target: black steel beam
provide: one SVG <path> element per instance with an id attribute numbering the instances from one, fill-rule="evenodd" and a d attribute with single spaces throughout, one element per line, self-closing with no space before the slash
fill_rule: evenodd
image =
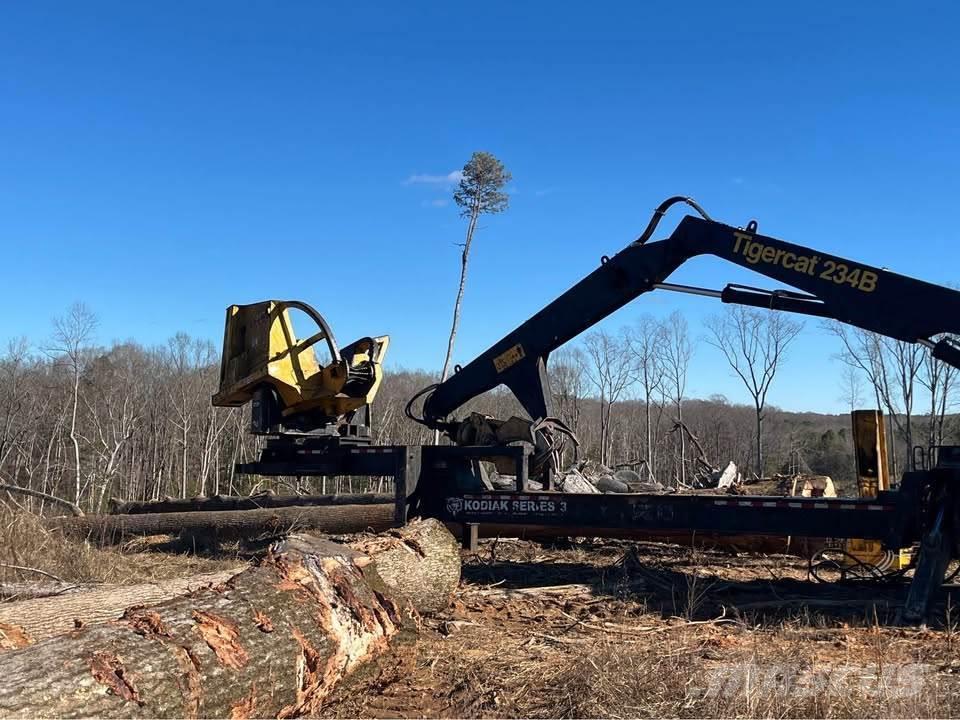
<path id="1" fill-rule="evenodd" d="M 883 493 L 877 500 L 744 496 L 621 494 L 512 493 L 490 492 L 478 494 L 448 494 L 437 511 L 441 519 L 451 522 L 465 523 L 650 530 L 683 530 L 722 533 L 877 539 L 891 546 L 901 546 L 911 525 L 898 493 Z"/>

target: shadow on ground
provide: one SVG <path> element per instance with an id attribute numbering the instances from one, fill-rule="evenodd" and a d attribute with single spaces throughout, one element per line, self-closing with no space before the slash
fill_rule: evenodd
<path id="1" fill-rule="evenodd" d="M 681 616 L 689 620 L 709 620 L 725 614 L 739 617 L 755 625 L 769 625 L 800 617 L 809 622 L 827 625 L 848 622 L 889 625 L 898 625 L 910 578 L 896 577 L 885 580 L 850 580 L 842 582 L 821 582 L 807 576 L 805 561 L 787 557 L 743 571 L 744 558 L 719 553 L 661 552 L 659 548 L 622 546 L 618 556 L 605 563 L 577 560 L 577 556 L 596 549 L 579 547 L 580 553 L 563 546 L 543 548 L 543 553 L 534 557 L 498 559 L 495 552 L 488 558 L 475 554 L 463 566 L 463 581 L 474 585 L 493 586 L 503 590 L 547 590 L 567 585 L 587 585 L 595 596 L 643 603 L 648 610 L 666 616 Z M 960 587 L 945 588 L 935 600 L 930 617 L 930 627 L 943 627 L 960 598 Z M 769 567 L 780 563 L 782 575 Z"/>

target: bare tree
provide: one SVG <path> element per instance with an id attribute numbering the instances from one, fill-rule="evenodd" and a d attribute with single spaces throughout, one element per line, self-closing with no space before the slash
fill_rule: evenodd
<path id="1" fill-rule="evenodd" d="M 761 311 L 734 305 L 724 314 L 712 318 L 706 323 L 711 335 L 707 341 L 720 350 L 737 376 L 742 380 L 752 398 L 756 414 L 756 432 L 755 445 L 756 471 L 759 476 L 764 476 L 763 431 L 764 412 L 768 393 L 788 347 L 802 330 L 803 324 L 782 313 Z"/>
<path id="2" fill-rule="evenodd" d="M 26 429 L 20 425 L 20 418 L 25 406 L 29 401 L 29 389 L 23 381 L 28 361 L 29 345 L 25 337 L 9 341 L 7 353 L 0 361 L 0 417 L 0 467 L 4 464 L 8 456 L 15 449 L 18 438 Z"/>
<path id="3" fill-rule="evenodd" d="M 645 441 L 644 458 L 647 462 L 646 467 L 649 479 L 654 480 L 655 473 L 654 432 L 652 414 L 654 394 L 661 390 L 665 379 L 666 370 L 663 356 L 666 343 L 666 328 L 650 315 L 643 315 L 630 333 L 630 347 L 634 356 L 637 378 L 643 391 L 644 417 L 644 435 Z"/>
<path id="4" fill-rule="evenodd" d="M 92 492 L 96 492 L 97 477 L 101 480 L 95 503 L 91 495 L 91 507 L 100 512 L 112 484 L 119 472 L 124 453 L 137 430 L 146 397 L 143 385 L 139 382 L 144 355 L 141 349 L 130 343 L 115 346 L 91 362 L 85 383 L 88 389 L 83 398 L 87 412 L 88 448 L 92 457 L 90 477 Z"/>
<path id="5" fill-rule="evenodd" d="M 924 362 L 926 350 L 918 345 L 888 338 L 883 338 L 882 342 L 885 352 L 894 360 L 892 364 L 895 376 L 892 384 L 899 389 L 904 414 L 903 429 L 903 435 L 906 446 L 907 463 L 904 467 L 908 468 L 913 446 L 913 415 L 916 392 L 916 381 Z"/>
<path id="6" fill-rule="evenodd" d="M 952 405 L 952 395 L 958 372 L 957 368 L 941 362 L 928 353 L 925 358 L 918 380 L 927 390 L 930 403 L 930 413 L 928 429 L 928 446 L 934 446 L 943 445 L 945 423 L 948 411 Z"/>
<path id="7" fill-rule="evenodd" d="M 85 304 L 78 302 L 72 305 L 64 316 L 55 319 L 52 351 L 65 363 L 70 373 L 72 384 L 70 408 L 69 436 L 73 446 L 75 471 L 74 500 L 76 506 L 80 504 L 83 485 L 82 476 L 80 441 L 77 422 L 80 402 L 80 388 L 81 378 L 86 362 L 88 345 L 97 324 L 96 316 Z"/>
<path id="8" fill-rule="evenodd" d="M 859 408 L 863 401 L 863 383 L 861 374 L 856 367 L 846 364 L 841 375 L 841 399 L 848 407 L 851 412 Z"/>
<path id="9" fill-rule="evenodd" d="M 460 182 L 454 194 L 454 200 L 461 210 L 461 216 L 468 219 L 465 241 L 462 246 L 460 279 L 454 307 L 453 318 L 445 359 L 440 382 L 447 380 L 460 318 L 462 302 L 465 289 L 470 249 L 480 215 L 501 213 L 508 208 L 509 196 L 503 190 L 512 178 L 501 161 L 488 152 L 474 152 L 470 160 L 464 165 Z"/>
<path id="10" fill-rule="evenodd" d="M 216 360 L 216 351 L 210 342 L 192 338 L 183 333 L 178 333 L 169 342 L 167 358 L 173 377 L 169 393 L 172 422 L 179 432 L 180 458 L 180 497 L 186 497 L 188 490 L 188 461 L 192 438 L 199 447 L 204 440 L 197 428 L 204 417 L 209 416 L 208 383 L 204 379 L 205 372 Z"/>
<path id="11" fill-rule="evenodd" d="M 923 349 L 913 344 L 887 338 L 862 329 L 850 327 L 838 322 L 826 323 L 825 328 L 841 340 L 843 349 L 839 356 L 845 362 L 863 372 L 873 389 L 878 406 L 882 407 L 892 421 L 891 434 L 895 427 L 905 446 L 905 467 L 909 465 L 913 442 L 913 409 L 917 377 L 923 363 Z M 893 453 L 893 475 L 898 474 L 897 455 Z M 891 438 L 891 448 L 895 446 Z"/>
<path id="12" fill-rule="evenodd" d="M 587 360 L 582 349 L 578 347 L 565 347 L 552 353 L 549 362 L 550 385 L 559 417 L 572 429 L 575 435 L 579 435 L 585 395 L 585 379 L 587 367 Z"/>
<path id="13" fill-rule="evenodd" d="M 588 334 L 584 339 L 584 347 L 588 360 L 587 377 L 599 393 L 600 409 L 600 464 L 608 464 L 610 421 L 614 405 L 635 379 L 634 358 L 629 346 L 629 336 L 626 330 L 621 330 L 618 336 L 612 336 L 604 330 L 597 330 Z"/>
<path id="14" fill-rule="evenodd" d="M 693 353 L 687 321 L 678 311 L 674 311 L 668 318 L 664 326 L 664 339 L 662 359 L 665 377 L 664 393 L 675 405 L 678 423 L 683 423 L 683 399 L 686 388 L 688 367 Z M 678 480 L 683 485 L 687 485 L 686 450 L 686 442 L 683 433 L 678 433 L 680 455 L 678 473 Z"/>

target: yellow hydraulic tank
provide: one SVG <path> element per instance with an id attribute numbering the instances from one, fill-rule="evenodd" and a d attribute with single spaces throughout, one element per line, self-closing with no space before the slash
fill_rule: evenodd
<path id="1" fill-rule="evenodd" d="M 883 413 L 879 410 L 856 410 L 851 413 L 859 495 L 863 497 L 876 497 L 878 491 L 890 489 L 887 445 Z"/>
<path id="2" fill-rule="evenodd" d="M 890 489 L 889 469 L 885 427 L 883 413 L 879 410 L 854 410 L 851 414 L 859 496 L 863 498 L 875 498 L 878 492 Z M 913 558 L 912 548 L 903 548 L 896 550 L 886 550 L 878 540 L 847 539 L 844 548 L 851 557 L 841 558 L 841 564 L 848 566 L 860 563 L 875 567 L 880 571 L 899 570 L 909 566 Z"/>

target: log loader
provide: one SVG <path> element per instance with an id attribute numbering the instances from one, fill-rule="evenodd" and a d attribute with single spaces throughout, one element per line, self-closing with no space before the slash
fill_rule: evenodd
<path id="1" fill-rule="evenodd" d="M 251 404 L 251 432 L 266 438 L 261 460 L 290 459 L 347 445 L 364 446 L 370 443 L 369 407 L 382 381 L 382 363 L 389 341 L 388 336 L 364 337 L 340 349 L 330 324 L 313 307 L 303 302 L 271 300 L 247 305 L 233 305 L 227 308 L 220 374 L 220 388 L 211 400 L 214 406 L 233 407 Z M 307 338 L 297 338 L 290 311 L 299 311 L 317 327 Z M 241 472 L 257 470 L 241 466 Z"/>
<path id="2" fill-rule="evenodd" d="M 557 444 L 552 436 L 566 431 L 555 421 L 546 369 L 550 353 L 640 295 L 659 289 L 705 296 L 731 303 L 832 319 L 896 339 L 928 346 L 935 358 L 960 367 L 960 347 L 948 334 L 960 332 L 960 293 L 894 273 L 759 234 L 756 220 L 741 228 L 713 221 L 692 199 L 674 196 L 658 206 L 644 234 L 614 257 L 602 256 L 599 268 L 441 384 L 424 389 L 423 418 L 410 417 L 443 432 L 459 445 L 476 444 L 477 438 L 494 438 L 503 432 L 499 420 L 471 415 L 458 421 L 452 414 L 473 397 L 503 384 L 509 388 L 530 417 L 535 447 L 551 449 Z M 666 283 L 669 276 L 692 257 L 707 254 L 714 255 L 804 291 L 765 290 L 736 284 L 715 290 Z M 668 208 L 683 203 L 695 209 L 698 216 L 686 215 L 667 240 L 648 242 Z M 556 470 L 555 462 L 535 462 L 539 475 Z M 514 434 L 519 430 L 515 421 L 509 428 Z"/>
<path id="3" fill-rule="evenodd" d="M 862 498 L 781 498 L 738 496 L 646 494 L 578 494 L 558 492 L 554 484 L 563 442 L 577 440 L 554 414 L 547 370 L 550 353 L 634 299 L 655 290 L 689 293 L 732 303 L 835 320 L 892 338 L 926 346 L 937 360 L 960 367 L 960 292 L 761 234 L 755 220 L 741 227 L 716 222 L 691 198 L 677 196 L 660 203 L 642 235 L 614 256 L 602 256 L 598 268 L 443 382 L 425 388 L 408 402 L 406 416 L 446 435 L 451 445 L 345 447 L 337 437 L 320 453 L 300 453 L 289 442 L 282 453 L 267 454 L 239 470 L 273 475 L 388 474 L 395 479 L 397 524 L 412 516 L 429 516 L 462 525 L 464 542 L 474 544 L 480 527 L 556 528 L 574 535 L 629 536 L 631 531 L 675 530 L 877 540 L 891 550 L 917 544 L 921 547 L 903 612 L 907 620 L 922 619 L 944 578 L 949 559 L 960 557 L 960 449 L 936 448 L 933 463 L 918 463 L 904 474 L 898 488 Z M 669 276 L 689 259 L 710 254 L 766 276 L 797 290 L 770 290 L 732 284 L 718 290 L 668 283 Z M 468 401 L 503 384 L 515 395 L 528 417 L 502 419 L 471 413 L 459 418 L 456 413 Z M 650 241 L 668 210 L 677 204 L 692 208 L 666 239 Z M 513 490 L 494 489 L 485 476 L 485 461 L 516 477 Z M 292 419 L 301 412 L 295 398 L 280 414 Z M 232 400 L 249 397 L 250 385 Z"/>

